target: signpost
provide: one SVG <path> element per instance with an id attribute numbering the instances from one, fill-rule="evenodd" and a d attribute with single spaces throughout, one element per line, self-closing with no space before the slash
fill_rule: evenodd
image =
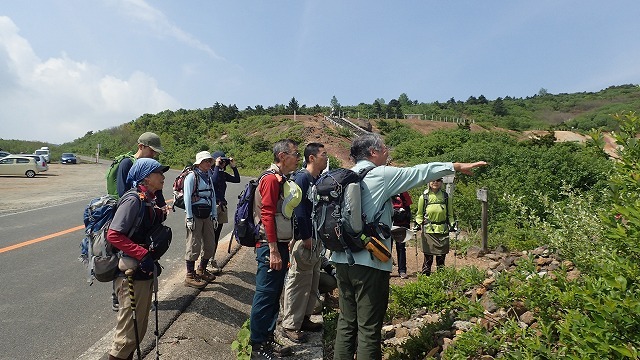
<path id="1" fill-rule="evenodd" d="M 482 251 L 486 253 L 488 250 L 488 237 L 487 232 L 488 232 L 487 228 L 488 222 L 488 190 L 484 188 L 476 190 L 477 199 L 481 201 L 482 205 Z"/>

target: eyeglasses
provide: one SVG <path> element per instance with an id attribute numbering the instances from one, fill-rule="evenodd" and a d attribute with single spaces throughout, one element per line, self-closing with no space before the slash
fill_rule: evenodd
<path id="1" fill-rule="evenodd" d="M 285 152 L 283 153 L 294 156 L 297 158 L 300 158 L 301 156 L 302 155 L 298 152 L 293 153 Z"/>
<path id="2" fill-rule="evenodd" d="M 209 158 L 207 159 L 203 159 L 202 162 L 212 163 L 213 161 L 213 159 Z"/>

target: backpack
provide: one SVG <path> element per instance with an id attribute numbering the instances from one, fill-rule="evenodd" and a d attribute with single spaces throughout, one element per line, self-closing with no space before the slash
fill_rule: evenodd
<path id="1" fill-rule="evenodd" d="M 394 224 L 398 223 L 399 224 L 409 224 L 411 220 L 411 211 L 406 209 L 409 206 L 405 204 L 404 197 L 400 194 L 396 194 L 391 199 L 393 210 L 392 219 Z"/>
<path id="2" fill-rule="evenodd" d="M 233 235 L 241 246 L 254 247 L 260 236 L 259 232 L 260 228 L 259 224 L 255 224 L 253 211 L 255 199 L 255 193 L 261 179 L 266 175 L 276 173 L 272 170 L 265 172 L 257 179 L 250 180 L 238 197 L 239 199 L 234 217 L 234 226 Z"/>
<path id="3" fill-rule="evenodd" d="M 174 181 L 173 186 L 174 202 L 173 206 L 183 209 L 185 209 L 184 196 L 184 181 L 187 175 L 191 172 L 193 172 L 194 166 L 190 165 L 184 168 Z M 198 192 L 198 175 L 194 172 L 195 179 L 195 183 L 194 194 Z"/>
<path id="4" fill-rule="evenodd" d="M 85 236 L 81 243 L 81 254 L 79 259 L 87 266 L 88 272 L 87 282 L 92 286 L 94 279 L 100 282 L 108 282 L 113 280 L 117 277 L 118 267 L 118 250 L 110 243 L 106 239 L 109 226 L 115 214 L 118 205 L 126 196 L 138 196 L 137 190 L 133 189 L 123 195 L 123 197 L 119 200 L 110 195 L 105 195 L 91 200 L 84 211 Z M 127 236 L 131 237 L 142 221 L 145 206 L 142 204 L 140 212 L 132 228 Z"/>
<path id="5" fill-rule="evenodd" d="M 111 165 L 107 172 L 106 176 L 107 186 L 107 193 L 113 197 L 117 200 L 119 197 L 117 189 L 117 183 L 118 169 L 121 162 L 126 158 L 130 158 L 134 163 L 136 159 L 133 152 L 128 152 L 128 153 L 120 155 L 114 158 Z"/>
<path id="6" fill-rule="evenodd" d="M 309 196 L 313 203 L 312 220 L 315 237 L 321 240 L 324 246 L 328 250 L 347 253 L 350 265 L 354 263 L 352 253 L 365 249 L 365 244 L 361 238 L 368 225 L 379 221 L 384 207 L 375 215 L 376 219 L 369 223 L 367 222 L 366 215 L 362 213 L 361 204 L 361 182 L 369 171 L 375 167 L 370 166 L 361 170 L 357 173 L 349 169 L 339 168 L 329 171 L 320 176 L 316 182 L 309 190 Z"/>
<path id="7" fill-rule="evenodd" d="M 449 207 L 448 203 L 449 195 L 446 191 L 443 191 L 444 195 L 443 196 L 443 202 L 437 202 L 429 203 L 429 189 L 426 189 L 421 196 L 424 200 L 424 216 L 426 221 L 427 212 L 427 208 L 429 205 L 440 204 L 445 206 L 446 213 L 446 217 L 444 221 L 440 222 L 429 222 L 430 224 L 437 225 L 447 224 L 447 228 L 452 224 L 449 224 Z"/>

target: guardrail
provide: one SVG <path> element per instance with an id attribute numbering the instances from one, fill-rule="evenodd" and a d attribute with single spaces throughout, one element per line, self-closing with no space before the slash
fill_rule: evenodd
<path id="1" fill-rule="evenodd" d="M 350 121 L 345 118 L 334 118 L 327 116 L 323 117 L 331 123 L 336 126 L 349 129 L 354 135 L 358 136 L 370 133 L 370 132 L 357 125 Z"/>

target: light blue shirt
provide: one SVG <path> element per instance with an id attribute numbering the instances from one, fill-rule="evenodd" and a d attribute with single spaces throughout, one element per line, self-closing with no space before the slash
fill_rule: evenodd
<path id="1" fill-rule="evenodd" d="M 208 204 L 212 206 L 211 215 L 212 216 L 217 219 L 216 198 L 212 180 L 209 172 L 204 173 L 198 169 L 195 169 L 187 175 L 184 180 L 184 186 L 183 190 L 186 216 L 188 218 L 193 218 L 192 205 L 197 204 Z M 198 191 L 196 195 L 200 198 L 196 202 L 192 201 L 191 194 L 193 194 L 195 183 L 195 172 L 198 172 Z"/>
<path id="2" fill-rule="evenodd" d="M 415 187 L 424 185 L 441 177 L 455 173 L 452 162 L 434 162 L 408 167 L 378 166 L 368 172 L 362 182 L 362 210 L 366 217 L 368 222 L 373 220 L 376 213 L 384 206 L 383 213 L 379 221 L 391 227 L 392 223 L 392 205 L 390 200 L 393 195 L 407 191 Z M 370 267 L 390 272 L 392 271 L 392 259 L 383 262 L 373 257 L 366 249 L 352 254 L 356 264 Z M 335 263 L 347 263 L 347 254 L 343 252 L 332 252 L 331 261 Z M 363 168 L 376 165 L 368 160 L 361 160 L 351 169 L 356 172 Z M 385 246 L 391 250 L 391 239 L 384 239 Z"/>

